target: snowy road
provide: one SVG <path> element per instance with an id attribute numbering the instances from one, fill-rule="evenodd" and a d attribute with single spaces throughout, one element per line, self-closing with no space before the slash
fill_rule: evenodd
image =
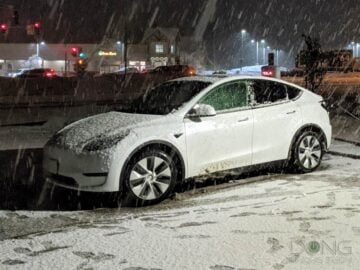
<path id="1" fill-rule="evenodd" d="M 274 175 L 256 176 L 245 180 L 251 182 L 246 184 L 242 181 L 203 188 L 181 194 L 174 200 L 169 200 L 160 205 L 141 209 L 101 209 L 90 211 L 58 212 L 0 211 L 0 269 L 88 269 L 209 269 L 213 270 L 248 269 L 360 269 L 360 160 L 328 155 L 319 171 L 306 175 Z"/>

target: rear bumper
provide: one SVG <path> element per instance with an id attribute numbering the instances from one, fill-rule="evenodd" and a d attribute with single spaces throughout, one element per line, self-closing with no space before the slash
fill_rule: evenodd
<path id="1" fill-rule="evenodd" d="M 332 139 L 332 128 L 331 124 L 329 124 L 324 127 L 324 131 L 326 138 L 326 147 L 325 151 L 328 151 L 331 145 Z"/>

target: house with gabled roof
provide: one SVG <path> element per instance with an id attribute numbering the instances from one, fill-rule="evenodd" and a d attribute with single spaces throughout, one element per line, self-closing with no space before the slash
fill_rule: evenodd
<path id="1" fill-rule="evenodd" d="M 165 65 L 172 65 L 178 63 L 179 55 L 179 50 L 180 36 L 179 29 L 175 28 L 169 28 L 158 27 L 147 29 L 145 33 L 141 42 L 142 44 L 147 46 L 147 53 L 148 57 L 147 62 L 153 67 Z"/>

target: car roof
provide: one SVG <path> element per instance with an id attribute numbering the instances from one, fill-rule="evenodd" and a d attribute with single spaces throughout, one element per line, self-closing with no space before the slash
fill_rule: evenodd
<path id="1" fill-rule="evenodd" d="M 186 77 L 178 78 L 170 81 L 196 81 L 205 82 L 214 83 L 221 80 L 222 79 L 214 76 L 193 76 L 189 77 Z"/>
<path id="2" fill-rule="evenodd" d="M 284 84 L 298 88 L 303 89 L 305 89 L 300 86 L 286 81 L 280 79 L 267 77 L 259 76 L 239 75 L 235 76 L 225 75 L 208 75 L 204 76 L 198 75 L 199 76 L 184 77 L 173 80 L 171 81 L 197 81 L 208 82 L 212 84 L 216 83 L 220 83 L 229 82 L 236 80 L 242 80 L 246 79 L 251 80 L 263 80 L 276 82 Z"/>

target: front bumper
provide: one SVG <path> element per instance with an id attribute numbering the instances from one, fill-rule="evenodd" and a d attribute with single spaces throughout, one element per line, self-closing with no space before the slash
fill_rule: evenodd
<path id="1" fill-rule="evenodd" d="M 43 168 L 45 177 L 47 181 L 55 185 L 70 189 L 91 191 L 91 189 L 105 185 L 107 180 L 108 172 L 108 164 L 109 156 L 103 153 L 84 153 L 78 154 L 70 150 L 66 150 L 55 147 L 46 147 L 44 151 Z"/>

